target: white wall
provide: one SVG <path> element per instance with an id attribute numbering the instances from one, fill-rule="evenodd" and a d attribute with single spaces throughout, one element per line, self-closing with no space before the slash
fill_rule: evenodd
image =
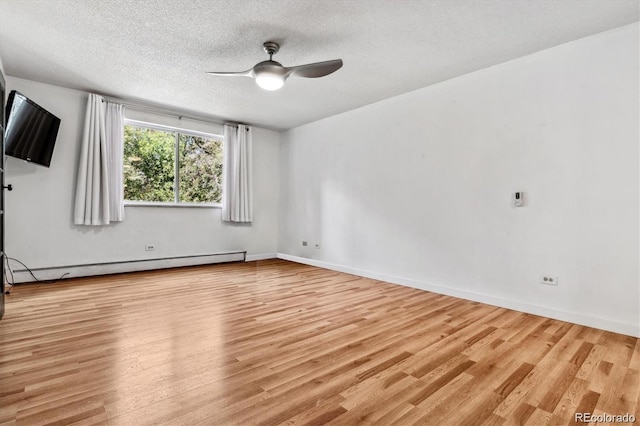
<path id="1" fill-rule="evenodd" d="M 281 196 L 279 250 L 287 258 L 379 278 L 640 336 L 639 253 L 639 74 L 638 23 L 538 53 L 291 130 L 284 134 L 281 149 Z M 525 208 L 511 208 L 509 199 L 514 191 L 525 191 L 529 201 Z M 550 287 L 537 283 L 541 274 L 559 276 L 559 287 Z M 309 247 L 302 247 L 301 240 L 309 240 Z"/>
<path id="2" fill-rule="evenodd" d="M 11 77 L 7 77 L 8 90 L 18 90 L 62 119 L 50 169 L 35 165 L 7 156 L 6 182 L 14 185 L 14 190 L 6 194 L 6 246 L 8 255 L 24 262 L 31 268 L 41 268 L 71 265 L 206 254 L 245 249 L 252 256 L 274 255 L 277 249 L 279 133 L 258 128 L 254 128 L 254 222 L 252 226 L 230 225 L 221 221 L 221 209 L 215 208 L 125 207 L 125 222 L 103 227 L 74 226 L 72 218 L 78 156 L 87 98 L 87 93 Z M 219 134 L 220 126 L 209 126 L 184 120 L 186 127 Z M 134 118 L 154 120 L 153 114 L 137 114 Z M 145 243 L 154 243 L 156 252 L 145 252 Z M 166 117 L 156 117 L 168 124 Z"/>

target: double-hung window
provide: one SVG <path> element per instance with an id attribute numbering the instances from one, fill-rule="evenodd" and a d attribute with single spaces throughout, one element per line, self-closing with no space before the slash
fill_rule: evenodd
<path id="1" fill-rule="evenodd" d="M 223 149 L 222 136 L 127 120 L 124 129 L 123 183 L 125 201 L 129 204 L 178 205 L 214 205 L 221 204 L 222 187 Z"/>

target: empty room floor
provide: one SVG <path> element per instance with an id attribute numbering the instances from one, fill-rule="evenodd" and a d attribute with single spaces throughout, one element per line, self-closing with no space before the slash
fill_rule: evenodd
<path id="1" fill-rule="evenodd" d="M 578 413 L 640 416 L 640 342 L 636 338 L 364 278 L 280 260 L 269 260 L 64 280 L 55 284 L 16 285 L 7 299 L 5 318 L 0 323 L 0 425 L 91 424 L 156 425 L 397 424 L 462 425 L 571 424 Z"/>

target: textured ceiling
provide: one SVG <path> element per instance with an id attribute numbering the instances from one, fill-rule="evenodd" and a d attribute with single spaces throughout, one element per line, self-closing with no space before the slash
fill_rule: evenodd
<path id="1" fill-rule="evenodd" d="M 138 0 L 64 1 L 0 0 L 0 56 L 8 75 L 93 92 L 175 110 L 195 117 L 239 121 L 279 130 L 294 127 L 576 39 L 639 21 L 639 0 L 433 0 L 264 0 L 142 1 Z M 290 78 L 279 92 L 261 91 L 251 79 L 209 76 L 204 71 L 242 71 L 267 58 L 260 45 L 269 39 L 281 43 L 281 51 L 273 58 L 286 66 L 342 58 L 345 66 L 330 76 L 318 79 Z"/>

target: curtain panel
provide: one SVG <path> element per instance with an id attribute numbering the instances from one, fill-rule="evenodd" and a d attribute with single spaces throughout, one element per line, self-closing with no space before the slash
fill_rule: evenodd
<path id="1" fill-rule="evenodd" d="M 78 225 L 100 226 L 124 220 L 124 206 L 122 182 L 124 106 L 106 101 L 100 96 L 93 94 L 89 94 L 85 118 L 84 129 L 78 169 L 74 213 L 74 223 Z"/>
<path id="2" fill-rule="evenodd" d="M 248 223 L 253 221 L 252 213 L 253 209 L 252 178 L 252 132 L 250 127 L 243 125 L 234 126 L 225 124 L 224 130 L 223 197 L 222 220 L 227 222 Z"/>

